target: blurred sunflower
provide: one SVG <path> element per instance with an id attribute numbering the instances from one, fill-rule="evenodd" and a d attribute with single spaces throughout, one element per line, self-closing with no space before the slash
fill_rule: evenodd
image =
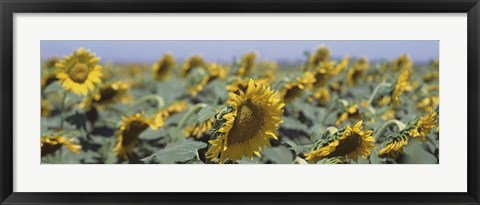
<path id="1" fill-rule="evenodd" d="M 60 59 L 58 57 L 55 57 L 51 58 L 47 60 L 44 62 L 44 66 L 43 68 L 48 70 L 53 69 L 54 69 L 56 64 Z"/>
<path id="2" fill-rule="evenodd" d="M 405 69 L 409 70 L 409 69 L 413 68 L 413 63 L 410 58 L 407 54 L 403 54 L 400 56 L 392 62 L 392 70 L 394 71 L 405 70 Z"/>
<path id="3" fill-rule="evenodd" d="M 188 103 L 185 101 L 182 100 L 174 103 L 173 103 L 165 108 L 160 112 L 162 116 L 167 117 L 168 117 L 172 115 L 177 114 L 181 112 L 182 112 L 188 108 Z"/>
<path id="4" fill-rule="evenodd" d="M 43 91 L 47 86 L 56 81 L 57 81 L 56 73 L 50 73 L 48 74 L 47 74 L 41 78 L 41 90 Z"/>
<path id="5" fill-rule="evenodd" d="M 208 159 L 215 159 L 219 157 L 219 163 L 223 163 L 227 160 L 236 161 L 244 156 L 248 156 L 252 159 L 254 155 L 260 156 L 263 145 L 270 145 L 269 138 L 278 139 L 275 133 L 282 120 L 283 110 L 284 104 L 282 104 L 279 95 L 265 85 L 256 83 L 250 79 L 246 92 L 240 91 L 238 94 L 229 92 L 229 97 L 227 103 L 231 110 L 228 114 L 224 114 L 222 118 L 224 121 L 223 126 L 216 131 L 220 133 L 219 138 L 208 141 L 211 145 L 206 154 Z"/>
<path id="6" fill-rule="evenodd" d="M 200 67 L 202 68 L 206 66 L 206 63 L 202 56 L 196 55 L 195 55 L 190 57 L 184 62 L 184 63 L 180 72 L 180 77 L 184 78 L 195 68 Z"/>
<path id="7" fill-rule="evenodd" d="M 351 127 L 347 125 L 345 128 L 338 131 L 334 134 L 329 136 L 327 140 L 319 144 L 316 150 L 304 154 L 306 160 L 312 163 L 315 163 L 325 158 L 344 157 L 357 162 L 359 156 L 364 159 L 368 159 L 368 157 L 371 153 L 371 151 L 375 146 L 374 144 L 375 140 L 372 136 L 373 130 L 363 130 L 362 126 L 363 122 L 360 121 Z"/>
<path id="8" fill-rule="evenodd" d="M 52 105 L 51 105 L 49 100 L 42 99 L 41 102 L 41 115 L 42 117 L 46 117 L 50 116 L 50 112 L 51 113 L 53 109 Z"/>
<path id="9" fill-rule="evenodd" d="M 386 110 L 382 113 L 381 113 L 380 117 L 381 119 L 387 121 L 385 120 L 389 120 L 395 118 L 396 113 L 396 109 L 394 107 L 390 106 L 390 108 Z"/>
<path id="10" fill-rule="evenodd" d="M 80 47 L 77 51 L 74 51 L 72 55 L 64 57 L 64 59 L 59 61 L 55 65 L 59 70 L 56 76 L 62 85 L 66 90 L 74 93 L 78 95 L 87 95 L 89 91 L 93 90 L 96 84 L 101 83 L 101 79 L 102 73 L 101 71 L 102 67 L 98 63 L 100 60 L 100 58 L 96 57 L 95 54 L 90 52 L 90 50 L 86 50 Z"/>
<path id="11" fill-rule="evenodd" d="M 69 139 L 63 136 L 42 136 L 41 139 L 41 157 L 55 153 L 58 150 L 63 146 L 64 146 L 71 151 L 77 154 L 79 154 L 81 150 L 81 145 L 75 144 L 73 141 L 75 140 L 72 138 Z"/>
<path id="12" fill-rule="evenodd" d="M 277 68 L 278 70 L 278 65 L 276 62 L 270 61 L 263 61 L 259 63 L 258 70 L 260 70 L 260 73 L 259 78 L 260 78 L 264 79 L 270 82 L 274 80 L 275 80 L 276 76 Z"/>
<path id="13" fill-rule="evenodd" d="M 226 86 L 226 89 L 230 92 L 236 93 L 238 91 L 246 92 L 248 85 L 249 79 L 246 78 L 236 77 Z"/>
<path id="14" fill-rule="evenodd" d="M 320 87 L 322 88 L 317 89 L 317 91 L 316 91 L 309 97 L 309 101 L 312 102 L 317 102 L 318 105 L 323 105 L 321 106 L 327 105 L 330 100 L 330 91 L 329 89 L 325 87 Z"/>
<path id="15" fill-rule="evenodd" d="M 236 73 L 239 76 L 250 76 L 253 71 L 255 67 L 255 61 L 257 57 L 257 54 L 253 52 L 249 52 L 245 54 L 242 57 L 240 65 Z"/>
<path id="16" fill-rule="evenodd" d="M 359 109 L 357 104 L 353 104 L 345 108 L 343 112 L 339 113 L 337 119 L 335 123 L 335 126 L 339 126 L 340 124 L 348 119 L 358 119 L 356 120 L 362 119 L 362 115 L 360 114 Z"/>
<path id="17" fill-rule="evenodd" d="M 327 62 L 329 63 L 320 64 L 316 69 L 314 72 L 314 77 L 315 81 L 313 84 L 313 86 L 317 88 L 320 87 L 325 86 L 325 85 L 329 79 L 330 80 L 331 78 L 334 74 L 334 67 L 333 62 Z"/>
<path id="18" fill-rule="evenodd" d="M 120 81 L 116 82 L 111 82 L 100 86 L 100 88 L 94 91 L 94 92 L 90 97 L 86 97 L 79 106 L 81 108 L 85 108 L 89 107 L 93 104 L 103 106 L 114 103 L 119 102 L 126 104 L 130 103 L 132 99 L 132 96 L 128 95 L 129 85 L 128 83 Z"/>
<path id="19" fill-rule="evenodd" d="M 187 90 L 188 94 L 191 96 L 197 96 L 203 89 L 207 84 L 210 77 L 206 76 L 198 82 L 197 83 L 197 84 L 190 86 Z"/>
<path id="20" fill-rule="evenodd" d="M 351 86 L 356 85 L 360 79 L 362 79 L 364 76 L 365 72 L 369 67 L 369 62 L 367 58 L 363 57 L 362 57 L 356 61 L 351 68 L 347 71 L 346 76 L 346 85 Z"/>
<path id="21" fill-rule="evenodd" d="M 175 65 L 175 59 L 172 54 L 168 53 L 166 53 L 155 63 L 153 64 L 152 69 L 153 75 L 155 80 L 163 80 L 167 78 L 170 73 L 172 69 Z"/>
<path id="22" fill-rule="evenodd" d="M 410 70 L 406 69 L 408 70 L 403 70 L 398 77 L 394 88 L 392 92 L 392 101 L 394 106 L 400 104 L 400 97 L 404 92 L 409 91 L 413 88 L 412 87 L 409 82 L 410 79 L 412 74 Z"/>
<path id="23" fill-rule="evenodd" d="M 427 140 L 426 139 L 427 134 L 429 134 L 431 130 L 437 127 L 438 127 L 438 112 L 436 111 L 432 111 L 432 112 L 422 117 L 418 118 L 415 122 L 411 124 L 408 129 L 410 137 L 417 138 L 417 137 L 423 141 Z"/>
<path id="24" fill-rule="evenodd" d="M 326 63 L 330 61 L 330 51 L 327 46 L 322 46 L 316 50 L 314 54 L 315 55 L 310 56 L 310 58 L 308 63 L 308 67 L 310 68 L 314 68 L 318 66 L 323 63 Z"/>
<path id="25" fill-rule="evenodd" d="M 373 106 L 375 106 L 380 107 L 385 106 L 390 104 L 392 100 L 390 96 L 388 95 L 386 95 L 382 97 L 377 100 L 376 100 L 372 102 Z"/>
<path id="26" fill-rule="evenodd" d="M 435 80 L 438 80 L 439 78 L 439 72 L 437 71 L 433 71 L 435 72 L 430 72 L 425 74 L 422 76 L 422 80 L 426 83 L 429 83 Z"/>
<path id="27" fill-rule="evenodd" d="M 436 68 L 439 68 L 439 59 L 437 59 L 432 62 L 432 66 Z"/>
<path id="28" fill-rule="evenodd" d="M 302 76 L 298 76 L 293 80 L 287 83 L 280 89 L 279 94 L 282 98 L 285 103 L 288 103 L 300 96 L 301 96 L 304 90 L 312 87 L 315 80 L 313 73 L 309 72 L 304 72 L 306 73 Z"/>
<path id="29" fill-rule="evenodd" d="M 218 64 L 212 63 L 213 64 L 209 64 L 207 69 L 208 73 L 208 80 L 209 82 L 214 80 L 217 79 L 222 79 L 222 80 L 226 78 L 227 76 L 227 69 L 223 66 Z"/>
<path id="30" fill-rule="evenodd" d="M 187 137 L 195 137 L 198 139 L 202 137 L 205 133 L 211 129 L 212 129 L 215 118 L 213 117 L 200 123 L 195 123 L 187 127 L 183 130 L 184 135 Z"/>
<path id="31" fill-rule="evenodd" d="M 116 155 L 126 160 L 130 154 L 134 151 L 133 150 L 136 146 L 139 135 L 143 132 L 149 127 L 153 127 L 151 128 L 154 129 L 159 125 L 155 125 L 151 118 L 145 118 L 145 115 L 142 113 L 137 113 L 130 116 L 122 116 L 122 119 L 120 123 L 119 129 L 116 134 L 117 136 L 117 143 L 113 150 Z"/>
<path id="32" fill-rule="evenodd" d="M 340 73 L 346 68 L 347 68 L 348 65 L 350 60 L 350 56 L 346 55 L 348 56 L 344 56 L 344 58 L 336 65 L 335 66 L 332 72 L 334 76 L 335 75 L 336 75 Z"/>
<path id="33" fill-rule="evenodd" d="M 421 111 L 427 113 L 432 112 L 435 107 L 435 106 L 439 104 L 439 96 L 435 95 L 431 95 L 423 98 L 416 104 L 416 108 Z"/>
<path id="34" fill-rule="evenodd" d="M 156 113 L 152 119 L 152 123 L 153 122 L 150 126 L 156 129 L 163 127 L 164 123 L 164 122 L 167 118 L 171 116 L 182 112 L 188 108 L 188 103 L 185 101 L 181 100 L 181 101 L 176 102 L 162 109 Z"/>
<path id="35" fill-rule="evenodd" d="M 403 152 L 404 145 L 405 147 L 408 143 L 408 136 L 401 134 L 395 134 L 397 135 L 392 135 L 388 137 L 386 144 L 385 142 L 383 148 L 378 151 L 378 156 L 383 158 L 388 157 L 393 158 L 391 159 L 396 159 L 405 152 Z"/>

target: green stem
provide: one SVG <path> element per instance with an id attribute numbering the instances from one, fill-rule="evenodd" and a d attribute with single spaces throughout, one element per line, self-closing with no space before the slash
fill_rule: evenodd
<path id="1" fill-rule="evenodd" d="M 190 117 L 198 112 L 203 108 L 207 106 L 207 104 L 202 103 L 198 103 L 200 104 L 197 104 L 191 108 L 190 109 L 183 117 L 177 126 L 178 129 L 181 130 L 186 122 Z"/>
<path id="2" fill-rule="evenodd" d="M 127 113 L 129 113 L 137 106 L 145 102 L 151 101 L 152 100 L 157 102 L 156 106 L 156 110 L 158 110 L 164 107 L 165 103 L 163 99 L 160 95 L 156 95 L 155 94 L 151 95 L 147 95 L 140 98 L 133 103 L 127 111 Z"/>
<path id="3" fill-rule="evenodd" d="M 399 129 L 400 130 L 402 130 L 406 128 L 406 125 L 400 121 L 395 119 L 393 119 L 384 123 L 377 131 L 374 135 L 374 138 L 377 139 L 381 136 L 386 129 L 387 128 L 392 125 L 396 125 Z"/>
<path id="4" fill-rule="evenodd" d="M 392 86 L 392 84 L 391 83 L 381 82 L 374 90 L 374 91 L 370 97 L 368 102 L 368 106 L 367 106 L 372 113 L 375 113 L 375 110 L 372 105 L 373 101 L 376 99 L 377 95 L 379 95 L 381 89 L 387 87 L 387 88 Z"/>
<path id="5" fill-rule="evenodd" d="M 60 124 L 60 129 L 63 129 L 64 123 L 64 115 L 65 105 L 67 93 L 65 90 L 63 97 L 62 98 L 60 112 L 61 112 L 60 115 L 61 119 Z"/>

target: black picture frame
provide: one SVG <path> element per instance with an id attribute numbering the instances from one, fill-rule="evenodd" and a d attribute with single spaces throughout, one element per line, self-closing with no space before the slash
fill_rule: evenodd
<path id="1" fill-rule="evenodd" d="M 0 57 L 1 67 L 1 82 L 0 97 L 1 101 L 0 142 L 0 204 L 137 204 L 141 203 L 158 204 L 221 204 L 225 203 L 242 204 L 302 204 L 335 203 L 339 204 L 362 203 L 366 204 L 375 203 L 396 203 L 435 204 L 445 203 L 454 204 L 479 204 L 479 139 L 480 134 L 478 125 L 479 107 L 479 21 L 480 6 L 478 0 L 379 0 L 268 0 L 152 0 L 75 0 L 71 1 L 63 0 L 0 0 L 1 20 L 1 53 Z M 266 193 L 107 193 L 25 193 L 13 192 L 13 178 L 14 174 L 13 165 L 13 109 L 15 105 L 13 98 L 13 14 L 18 13 L 115 13 L 119 12 L 136 13 L 152 12 L 181 13 L 231 12 L 238 13 L 316 13 L 320 12 L 337 13 L 414 13 L 418 12 L 435 13 L 467 13 L 468 35 L 468 175 L 467 192 L 463 193 Z"/>

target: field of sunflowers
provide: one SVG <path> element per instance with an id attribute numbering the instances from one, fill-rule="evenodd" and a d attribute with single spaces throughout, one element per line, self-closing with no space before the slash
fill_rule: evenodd
<path id="1" fill-rule="evenodd" d="M 180 61 L 171 53 L 166 53 L 153 64 L 119 64 L 101 63 L 100 56 L 87 49 L 79 48 L 62 58 L 43 59 L 41 71 L 41 164 L 141 164 L 146 163 L 181 164 L 439 164 L 439 59 L 416 65 L 407 54 L 389 60 L 369 62 L 369 57 L 332 59 L 329 48 L 323 45 L 313 52 L 305 52 L 303 62 L 293 63 L 262 61 L 258 58 L 261 53 L 249 52 L 227 64 L 213 62 L 198 54 Z"/>

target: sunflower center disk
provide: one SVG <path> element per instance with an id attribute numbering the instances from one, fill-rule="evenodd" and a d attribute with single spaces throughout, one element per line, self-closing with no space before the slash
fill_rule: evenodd
<path id="1" fill-rule="evenodd" d="M 345 139 L 344 140 L 340 140 L 339 144 L 333 152 L 328 155 L 328 157 L 336 157 L 348 155 L 350 153 L 354 152 L 361 144 L 361 139 L 360 135 L 356 134 L 357 133 L 353 133 Z"/>
<path id="2" fill-rule="evenodd" d="M 291 88 L 286 91 L 284 98 L 287 102 L 288 101 L 292 100 L 297 97 L 301 94 L 302 90 L 299 86 L 295 86 Z"/>
<path id="3" fill-rule="evenodd" d="M 261 129 L 263 125 L 264 113 L 260 106 L 255 104 L 249 100 L 244 104 L 239 106 L 236 117 L 234 121 L 233 126 L 230 131 L 228 137 L 228 144 L 230 145 L 247 141 L 255 136 Z"/>
<path id="4" fill-rule="evenodd" d="M 73 81 L 79 83 L 83 83 L 87 78 L 89 73 L 89 69 L 87 64 L 83 63 L 77 63 L 70 69 L 69 74 L 69 75 Z"/>
<path id="5" fill-rule="evenodd" d="M 99 99 L 95 102 L 104 102 L 108 101 L 112 99 L 117 95 L 118 91 L 113 89 L 114 88 L 109 87 L 108 88 L 100 90 L 100 99 Z"/>
<path id="6" fill-rule="evenodd" d="M 141 121 L 134 121 L 129 124 L 123 134 L 124 137 L 122 142 L 122 146 L 126 146 L 134 142 L 138 139 L 139 135 L 148 128 L 148 125 L 145 123 Z"/>

